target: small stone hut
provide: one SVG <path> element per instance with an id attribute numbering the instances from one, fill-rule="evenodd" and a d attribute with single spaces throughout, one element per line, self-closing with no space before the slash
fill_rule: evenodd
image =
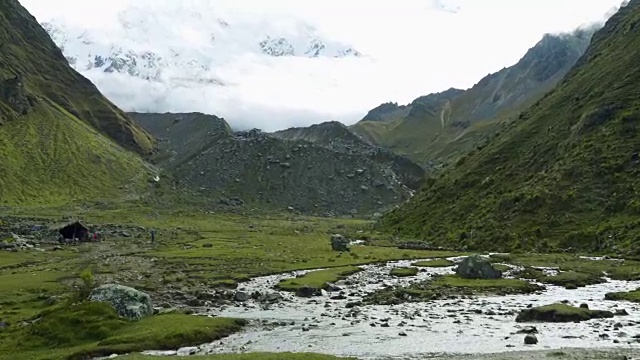
<path id="1" fill-rule="evenodd" d="M 80 222 L 76 221 L 63 227 L 59 230 L 60 235 L 65 239 L 78 239 L 81 241 L 89 241 L 89 229 Z"/>

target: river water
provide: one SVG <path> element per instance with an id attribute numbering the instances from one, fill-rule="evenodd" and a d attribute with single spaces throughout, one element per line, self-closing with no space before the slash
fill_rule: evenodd
<path id="1" fill-rule="evenodd" d="M 372 305 L 346 308 L 346 303 L 359 301 L 364 294 L 389 285 L 401 285 L 426 279 L 436 274 L 453 274 L 454 267 L 428 269 L 412 278 L 396 278 L 389 276 L 390 268 L 408 266 L 414 261 L 398 261 L 384 264 L 362 266 L 363 271 L 335 284 L 347 294 L 347 299 L 337 300 L 329 299 L 338 294 L 323 292 L 323 296 L 312 298 L 300 298 L 286 292 L 279 292 L 285 300 L 269 306 L 251 301 L 217 309 L 207 315 L 251 319 L 251 324 L 247 330 L 213 343 L 171 352 L 146 352 L 150 354 L 176 354 L 180 355 L 239 352 L 316 352 L 345 356 L 356 356 L 363 359 L 411 359 L 440 354 L 487 353 L 526 350 L 557 349 L 570 347 L 587 348 L 619 347 L 624 348 L 640 348 L 633 336 L 640 334 L 640 306 L 629 302 L 605 301 L 604 296 L 608 292 L 633 290 L 640 287 L 640 282 L 614 281 L 573 290 L 547 285 L 545 291 L 536 294 L 482 297 L 434 301 L 387 306 Z M 626 309 L 629 315 L 577 323 L 520 324 L 515 322 L 516 314 L 528 305 L 539 306 L 566 300 L 577 306 L 585 302 L 591 309 L 612 310 Z M 239 291 L 277 292 L 272 288 L 281 280 L 303 274 L 305 270 L 291 273 L 257 278 L 240 286 Z M 524 335 L 515 333 L 528 325 L 536 325 L 539 345 L 524 345 Z"/>

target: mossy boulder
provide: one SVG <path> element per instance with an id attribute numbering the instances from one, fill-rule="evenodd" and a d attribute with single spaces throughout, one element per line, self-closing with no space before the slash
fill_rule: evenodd
<path id="1" fill-rule="evenodd" d="M 338 234 L 335 234 L 331 236 L 331 244 L 332 250 L 342 252 L 348 252 L 350 251 L 349 246 L 349 240 L 342 235 Z"/>
<path id="2" fill-rule="evenodd" d="M 521 311 L 516 318 L 516 322 L 577 322 L 603 318 L 611 318 L 615 315 L 610 311 L 598 310 L 591 310 L 587 308 L 581 307 L 580 308 L 564 304 L 553 304 L 544 306 L 526 309 Z"/>
<path id="3" fill-rule="evenodd" d="M 126 286 L 115 284 L 108 284 L 95 288 L 89 296 L 89 300 L 93 301 L 104 302 L 111 304 L 119 316 L 129 319 L 138 319 L 153 315 L 153 310 L 150 296 L 146 293 Z"/>
<path id="4" fill-rule="evenodd" d="M 416 276 L 418 273 L 418 268 L 414 267 L 398 267 L 400 268 L 395 268 L 390 271 L 390 275 L 392 276 L 399 277 L 409 277 Z"/>
<path id="5" fill-rule="evenodd" d="M 498 279 L 502 278 L 502 272 L 494 268 L 490 261 L 478 255 L 473 255 L 466 258 L 460 263 L 456 269 L 456 274 L 464 279 Z"/>
<path id="6" fill-rule="evenodd" d="M 618 301 L 628 301 L 636 303 L 640 303 L 640 289 L 635 289 L 637 290 L 626 292 L 613 292 L 605 294 L 605 300 Z"/>

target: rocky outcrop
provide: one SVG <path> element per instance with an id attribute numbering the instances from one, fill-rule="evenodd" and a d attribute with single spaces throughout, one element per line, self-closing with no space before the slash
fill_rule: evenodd
<path id="1" fill-rule="evenodd" d="M 175 180 L 173 190 L 182 192 L 181 200 L 203 203 L 213 206 L 256 207 L 283 210 L 299 213 L 321 215 L 355 214 L 368 215 L 385 210 L 408 199 L 422 182 L 423 170 L 410 161 L 383 150 L 352 139 L 328 144 L 264 133 L 256 129 L 248 131 L 232 132 L 224 119 L 204 114 L 135 114 L 130 114 L 140 125 L 158 138 L 159 150 L 156 160 Z"/>
<path id="2" fill-rule="evenodd" d="M 153 309 L 149 295 L 133 288 L 121 285 L 113 284 L 107 284 L 96 288 L 91 293 L 89 297 L 89 301 L 107 302 L 113 306 L 119 316 L 130 319 L 137 319 L 153 315 Z"/>
<path id="3" fill-rule="evenodd" d="M 334 151 L 352 155 L 362 155 L 367 157 L 371 160 L 389 169 L 398 176 L 398 179 L 409 188 L 416 191 L 424 183 L 425 170 L 419 165 L 408 158 L 396 154 L 389 150 L 373 145 L 340 122 L 335 121 L 312 125 L 308 127 L 294 128 L 275 132 L 269 135 L 280 139 L 292 141 L 307 141 L 321 147 Z"/>
<path id="4" fill-rule="evenodd" d="M 371 110 L 363 117 L 362 121 L 384 121 L 395 118 L 405 116 L 408 110 L 409 110 L 407 106 L 399 105 L 395 102 L 388 102 L 380 105 L 376 107 Z"/>
<path id="5" fill-rule="evenodd" d="M 35 105 L 35 97 L 27 93 L 23 77 L 21 75 L 17 75 L 5 80 L 0 79 L 0 102 L 5 102 L 13 111 L 19 115 L 26 115 L 30 109 Z"/>

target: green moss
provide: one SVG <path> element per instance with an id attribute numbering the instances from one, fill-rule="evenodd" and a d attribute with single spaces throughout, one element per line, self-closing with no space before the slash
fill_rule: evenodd
<path id="1" fill-rule="evenodd" d="M 118 317 L 113 308 L 106 304 L 86 302 L 78 304 L 69 304 L 38 314 L 38 320 L 27 326 L 16 329 L 5 335 L 0 344 L 0 352 L 20 349 L 21 353 L 15 353 L 15 359 L 44 359 L 51 358 L 51 352 L 58 354 L 56 358 L 67 358 L 76 359 L 151 349 L 174 349 L 179 347 L 196 345 L 218 339 L 240 330 L 247 323 L 243 320 L 184 315 L 177 313 L 153 316 L 136 321 L 130 321 Z"/>
<path id="2" fill-rule="evenodd" d="M 636 303 L 640 303 L 640 289 L 635 289 L 637 290 L 626 292 L 616 292 L 608 293 L 604 296 L 606 300 L 621 301 L 628 301 Z"/>
<path id="3" fill-rule="evenodd" d="M 432 259 L 434 260 L 424 261 L 414 262 L 411 266 L 418 267 L 446 267 L 453 266 L 455 263 L 449 260 L 445 259 Z"/>
<path id="4" fill-rule="evenodd" d="M 640 51 L 640 38 L 629 31 L 640 19 L 640 8 L 634 5 L 623 8 L 609 20 L 606 26 L 595 34 L 587 52 L 559 85 L 520 115 L 518 119 L 502 129 L 500 135 L 488 142 L 486 146 L 440 176 L 427 182 L 426 186 L 407 203 L 385 215 L 380 221 L 378 228 L 394 236 L 428 241 L 434 246 L 457 247 L 471 250 L 512 252 L 557 251 L 596 253 L 638 253 L 637 241 L 640 237 L 640 220 L 637 216 L 639 197 L 637 154 L 640 142 L 638 123 L 640 119 L 640 101 L 637 96 L 640 86 L 640 69 L 636 64 Z"/>
<path id="5" fill-rule="evenodd" d="M 359 267 L 351 266 L 346 267 L 340 267 L 323 270 L 309 272 L 300 277 L 282 280 L 277 286 L 280 289 L 286 291 L 294 291 L 304 286 L 312 287 L 318 289 L 322 289 L 328 283 L 332 283 L 345 278 L 362 270 Z"/>
<path id="6" fill-rule="evenodd" d="M 537 269 L 530 267 L 526 267 L 514 273 L 514 276 L 520 278 L 534 280 L 538 280 L 545 277 L 546 276 L 542 270 Z"/>
<path id="7" fill-rule="evenodd" d="M 235 280 L 231 279 L 225 279 L 221 280 L 217 280 L 212 282 L 211 285 L 214 287 L 228 288 L 233 289 L 237 288 L 238 284 L 239 283 Z"/>
<path id="8" fill-rule="evenodd" d="M 592 310 L 585 308 L 580 308 L 564 304 L 552 304 L 549 305 L 522 310 L 519 314 L 516 319 L 517 322 L 571 322 L 584 321 L 599 318 L 612 318 L 614 314 L 608 311 Z"/>
<path id="9" fill-rule="evenodd" d="M 508 271 L 511 270 L 511 267 L 504 264 L 497 264 L 493 263 L 492 265 L 494 269 L 499 271 L 503 272 L 503 273 Z"/>
<path id="10" fill-rule="evenodd" d="M 571 271 L 562 272 L 557 275 L 553 276 L 544 276 L 538 279 L 542 282 L 565 287 L 565 288 L 572 289 L 589 285 L 598 284 L 606 281 L 601 277 L 593 274 L 582 273 Z"/>
<path id="11" fill-rule="evenodd" d="M 398 268 L 393 268 L 390 272 L 391 277 L 392 276 L 399 277 L 409 277 L 416 276 L 418 273 L 418 268 L 414 267 L 396 267 Z"/>
<path id="12" fill-rule="evenodd" d="M 456 275 L 446 275 L 442 276 L 438 276 L 430 280 L 402 287 L 386 288 L 366 296 L 364 300 L 366 303 L 375 304 L 391 305 L 406 302 L 417 302 L 463 296 L 501 295 L 531 293 L 542 290 L 540 286 L 518 279 L 463 279 Z"/>
<path id="13" fill-rule="evenodd" d="M 455 275 L 446 275 L 437 278 L 435 281 L 436 285 L 443 287 L 478 289 L 482 291 L 488 291 L 488 292 L 505 290 L 506 291 L 516 290 L 519 294 L 521 289 L 526 292 L 531 292 L 539 290 L 540 288 L 525 281 L 517 279 L 509 279 L 505 278 L 499 279 L 465 279 Z"/>
<path id="14" fill-rule="evenodd" d="M 610 259 L 594 260 L 579 257 L 578 255 L 564 254 L 519 254 L 494 256 L 493 259 L 525 267 L 529 274 L 519 275 L 521 277 L 526 277 L 534 279 L 540 279 L 545 276 L 541 272 L 530 268 L 533 267 L 542 267 L 559 268 L 562 272 L 579 273 L 578 277 L 586 278 L 591 277 L 592 281 L 605 275 L 605 273 L 612 278 L 618 280 L 633 280 L 640 279 L 640 263 L 636 260 L 614 260 Z M 567 277 L 574 275 L 570 274 L 561 276 Z"/>

